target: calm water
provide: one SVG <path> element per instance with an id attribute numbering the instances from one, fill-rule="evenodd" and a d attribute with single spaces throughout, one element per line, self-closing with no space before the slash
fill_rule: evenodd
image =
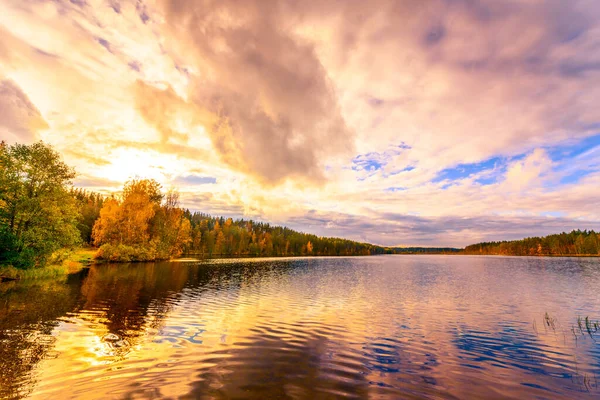
<path id="1" fill-rule="evenodd" d="M 470 257 L 465 256 L 383 256 L 358 258 L 239 260 L 100 266 L 62 281 L 0 284 L 0 398 L 230 398 L 528 398 L 600 398 L 600 334 L 590 334 L 577 328 L 578 315 L 600 319 L 600 259 Z"/>

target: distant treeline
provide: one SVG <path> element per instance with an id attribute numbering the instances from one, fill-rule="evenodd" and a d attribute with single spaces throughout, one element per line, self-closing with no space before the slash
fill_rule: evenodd
<path id="1" fill-rule="evenodd" d="M 567 256 L 580 255 L 600 255 L 600 234 L 593 231 L 582 230 L 574 230 L 569 233 L 564 233 L 550 235 L 543 237 L 533 237 L 520 240 L 495 242 L 485 242 L 467 246 L 462 253 L 467 254 L 496 255 L 535 256 L 547 255 L 552 256 L 558 256 L 563 255 Z"/>
<path id="2" fill-rule="evenodd" d="M 385 247 L 385 254 L 448 254 L 457 253 L 462 250 L 457 248 L 443 247 Z"/>
<path id="3" fill-rule="evenodd" d="M 302 256 L 310 255 L 325 256 L 365 255 L 384 254 L 384 249 L 378 246 L 338 238 L 324 237 L 298 232 L 288 228 L 250 220 L 214 217 L 198 212 L 192 213 L 187 209 L 183 214 L 190 222 L 192 227 L 190 243 L 185 247 L 185 252 L 198 255 L 207 256 Z"/>

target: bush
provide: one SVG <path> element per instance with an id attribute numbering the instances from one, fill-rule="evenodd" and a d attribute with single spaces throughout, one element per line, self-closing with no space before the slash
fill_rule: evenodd
<path id="1" fill-rule="evenodd" d="M 96 259 L 106 260 L 113 262 L 132 262 L 153 261 L 157 259 L 156 251 L 153 247 L 139 246 L 132 246 L 121 244 L 116 245 L 104 244 L 98 250 L 95 256 Z"/>
<path id="2" fill-rule="evenodd" d="M 72 256 L 73 250 L 71 249 L 60 249 L 53 253 L 48 260 L 48 264 L 55 265 L 62 264 Z"/>

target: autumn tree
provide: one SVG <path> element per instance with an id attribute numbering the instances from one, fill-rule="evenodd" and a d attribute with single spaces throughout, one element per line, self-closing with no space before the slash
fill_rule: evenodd
<path id="1" fill-rule="evenodd" d="M 311 254 L 313 251 L 313 245 L 309 240 L 306 245 L 306 250 L 308 254 Z"/>
<path id="2" fill-rule="evenodd" d="M 179 193 L 173 190 L 169 190 L 166 195 L 164 205 L 158 208 L 157 212 L 152 221 L 152 239 L 154 248 L 156 248 L 158 254 L 158 258 L 167 258 L 181 255 L 185 246 L 191 241 L 191 225 L 188 219 L 184 218 L 184 211 L 179 206 Z"/>
<path id="3" fill-rule="evenodd" d="M 121 202 L 114 199 L 107 201 L 100 212 L 100 217 L 96 222 L 93 229 L 93 239 L 95 245 L 110 244 L 122 244 L 131 246 L 147 244 L 150 239 L 150 220 L 154 217 L 162 199 L 160 192 L 160 186 L 156 181 L 143 179 L 136 179 L 126 182 L 123 191 Z"/>
<path id="4" fill-rule="evenodd" d="M 158 259 L 166 259 L 181 254 L 186 244 L 190 241 L 191 227 L 189 220 L 184 217 L 184 211 L 179 207 L 177 191 L 169 191 L 166 196 L 162 195 L 160 184 L 153 179 L 134 179 L 125 184 L 120 201 L 112 199 L 106 201 L 94 226 L 92 236 L 95 245 L 100 246 L 98 257 L 118 261 L 142 261 Z"/>
<path id="5" fill-rule="evenodd" d="M 121 237 L 119 226 L 121 215 L 121 207 L 119 202 L 113 197 L 104 202 L 104 204 L 99 214 L 99 218 L 95 221 L 92 232 L 92 240 L 94 245 L 99 246 L 106 243 L 120 243 Z"/>

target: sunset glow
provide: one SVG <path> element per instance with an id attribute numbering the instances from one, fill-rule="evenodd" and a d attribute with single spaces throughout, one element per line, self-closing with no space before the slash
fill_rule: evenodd
<path id="1" fill-rule="evenodd" d="M 463 246 L 480 241 L 512 239 L 579 229 L 600 229 L 600 3 L 596 0 L 549 1 L 511 0 L 460 1 L 440 0 L 312 2 L 132 0 L 1 0 L 0 5 L 0 140 L 30 144 L 40 139 L 53 145 L 78 172 L 74 185 L 103 193 L 117 192 L 132 177 L 154 178 L 166 188 L 178 187 L 183 207 L 216 215 L 265 221 L 324 236 L 337 236 L 384 245 Z"/>

